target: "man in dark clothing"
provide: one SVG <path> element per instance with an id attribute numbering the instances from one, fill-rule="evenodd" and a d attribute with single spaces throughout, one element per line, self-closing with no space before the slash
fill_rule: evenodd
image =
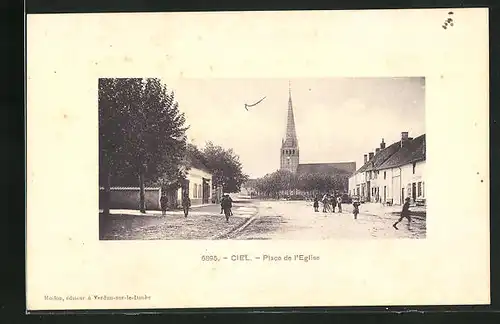
<path id="1" fill-rule="evenodd" d="M 168 198 L 167 196 L 163 194 L 160 199 L 160 203 L 162 212 L 162 216 L 165 216 L 167 208 L 168 202 Z"/>
<path id="2" fill-rule="evenodd" d="M 182 204 L 185 217 L 187 217 L 189 212 L 189 209 L 191 205 L 190 199 L 187 193 L 186 192 L 183 196 L 182 200 Z"/>
<path id="3" fill-rule="evenodd" d="M 407 197 L 403 206 L 401 213 L 401 215 L 397 222 L 394 223 L 393 226 L 396 229 L 398 229 L 396 225 L 401 222 L 403 218 L 407 218 L 408 220 L 408 226 L 410 225 L 411 219 L 409 208 L 410 206 L 410 199 L 411 198 Z"/>
<path id="4" fill-rule="evenodd" d="M 228 194 L 225 194 L 221 201 L 221 212 L 223 211 L 226 216 L 226 221 L 228 221 L 229 217 L 233 215 L 232 210 L 232 200 Z"/>
<path id="5" fill-rule="evenodd" d="M 318 197 L 315 197 L 314 200 L 313 204 L 314 210 L 314 212 L 319 212 L 318 207 L 319 209 L 319 201 Z"/>

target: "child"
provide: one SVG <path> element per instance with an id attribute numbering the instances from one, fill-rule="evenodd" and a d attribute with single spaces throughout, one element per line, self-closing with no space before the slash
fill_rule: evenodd
<path id="1" fill-rule="evenodd" d="M 353 202 L 353 209 L 354 219 L 357 219 L 357 215 L 359 214 L 359 208 L 360 204 L 358 200 L 359 199 L 355 199 Z"/>
<path id="2" fill-rule="evenodd" d="M 341 196 L 338 196 L 337 199 L 337 203 L 339 211 L 339 213 L 342 213 L 342 200 Z"/>
<path id="3" fill-rule="evenodd" d="M 318 207 L 319 209 L 319 201 L 317 196 L 316 198 L 315 196 L 313 205 L 314 209 L 314 212 L 319 212 Z"/>
<path id="4" fill-rule="evenodd" d="M 323 209 L 323 213 L 326 213 L 327 212 L 328 204 L 328 198 L 327 194 L 325 194 L 322 199 Z"/>
<path id="5" fill-rule="evenodd" d="M 394 223 L 393 226 L 396 229 L 398 229 L 396 225 L 401 222 L 403 218 L 407 218 L 408 220 L 408 226 L 410 226 L 411 219 L 410 214 L 409 208 L 410 206 L 410 199 L 411 198 L 407 197 L 403 206 L 401 213 L 401 215 L 397 222 Z"/>

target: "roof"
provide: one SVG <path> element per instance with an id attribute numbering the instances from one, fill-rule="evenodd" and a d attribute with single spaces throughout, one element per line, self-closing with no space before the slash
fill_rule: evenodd
<path id="1" fill-rule="evenodd" d="M 338 163 L 315 163 L 299 164 L 297 169 L 297 173 L 349 173 L 349 174 L 354 172 L 356 168 L 356 162 L 340 162 Z"/>
<path id="2" fill-rule="evenodd" d="M 400 149 L 400 142 L 398 141 L 385 148 L 380 150 L 379 152 L 375 154 L 373 158 L 365 164 L 366 166 L 364 170 L 364 171 L 368 171 L 375 170 L 379 167 Z"/>
<path id="3" fill-rule="evenodd" d="M 377 169 L 384 169 L 402 166 L 403 165 L 419 161 L 423 161 L 426 159 L 425 138 L 425 133 L 411 140 L 402 148 L 401 148 L 394 154 L 382 164 Z"/>

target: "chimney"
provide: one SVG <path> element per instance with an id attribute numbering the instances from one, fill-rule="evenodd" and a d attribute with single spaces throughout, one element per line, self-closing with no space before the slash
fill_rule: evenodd
<path id="1" fill-rule="evenodd" d="M 375 154 L 377 154 L 380 150 L 380 148 L 376 148 L 375 150 Z"/>
<path id="2" fill-rule="evenodd" d="M 401 147 L 403 147 L 406 143 L 408 140 L 408 132 L 402 132 L 401 135 Z"/>
<path id="3" fill-rule="evenodd" d="M 369 152 L 369 161 L 373 159 L 374 155 L 374 152 Z"/>
<path id="4" fill-rule="evenodd" d="M 367 154 L 364 154 L 364 164 L 368 163 L 367 162 L 368 156 Z"/>
<path id="5" fill-rule="evenodd" d="M 380 149 L 385 149 L 386 145 L 383 138 L 382 139 L 382 140 L 380 144 Z"/>

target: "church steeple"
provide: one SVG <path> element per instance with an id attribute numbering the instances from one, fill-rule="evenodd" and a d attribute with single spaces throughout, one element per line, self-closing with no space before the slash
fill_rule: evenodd
<path id="1" fill-rule="evenodd" d="M 295 127 L 293 108 L 292 102 L 291 91 L 291 85 L 289 81 L 289 91 L 288 108 L 287 123 L 286 130 L 286 134 L 284 146 L 289 147 L 297 147 L 298 145 L 297 137 Z"/>
<path id="2" fill-rule="evenodd" d="M 289 92 L 288 107 L 287 118 L 286 133 L 285 137 L 282 141 L 281 152 L 281 159 L 280 168 L 294 172 L 297 170 L 299 163 L 299 153 L 298 142 L 296 133 L 294 117 L 292 100 L 291 93 L 291 85 L 289 81 Z"/>

